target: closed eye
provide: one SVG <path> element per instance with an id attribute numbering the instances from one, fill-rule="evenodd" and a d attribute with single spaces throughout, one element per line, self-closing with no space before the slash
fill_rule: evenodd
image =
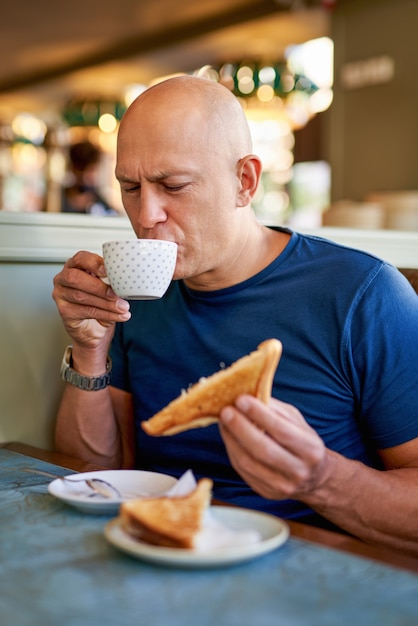
<path id="1" fill-rule="evenodd" d="M 188 183 L 184 183 L 175 185 L 165 183 L 164 186 L 164 187 L 167 191 L 172 192 L 180 191 L 186 187 Z"/>
<path id="2" fill-rule="evenodd" d="M 134 185 L 130 187 L 122 187 L 122 191 L 126 193 L 130 193 L 135 192 L 141 189 L 141 186 L 139 185 Z"/>

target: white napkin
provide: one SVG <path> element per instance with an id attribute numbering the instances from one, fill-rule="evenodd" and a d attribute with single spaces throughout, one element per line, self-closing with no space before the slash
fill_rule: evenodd
<path id="1" fill-rule="evenodd" d="M 193 471 L 189 469 L 183 474 L 173 486 L 166 493 L 160 495 L 165 495 L 171 497 L 177 497 L 186 495 L 193 491 L 197 487 L 197 482 L 194 476 Z"/>
<path id="2" fill-rule="evenodd" d="M 250 544 L 255 544 L 261 541 L 261 536 L 258 531 L 251 529 L 245 529 L 239 530 L 230 528 L 214 517 L 210 511 L 206 511 L 202 529 L 198 534 L 195 541 L 195 549 L 199 551 L 208 551 L 216 549 L 246 546 Z"/>

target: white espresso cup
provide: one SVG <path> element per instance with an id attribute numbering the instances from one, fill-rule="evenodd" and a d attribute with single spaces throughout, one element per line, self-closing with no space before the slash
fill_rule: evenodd
<path id="1" fill-rule="evenodd" d="M 106 242 L 102 245 L 104 262 L 108 280 L 103 281 L 110 284 L 114 292 L 122 298 L 130 300 L 149 300 L 161 298 L 169 287 L 175 269 L 177 254 L 177 244 L 171 241 L 148 239 L 135 239 L 137 240 L 113 241 Z"/>

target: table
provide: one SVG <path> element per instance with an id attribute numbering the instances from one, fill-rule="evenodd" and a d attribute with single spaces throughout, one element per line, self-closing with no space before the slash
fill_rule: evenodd
<path id="1" fill-rule="evenodd" d="M 49 495 L 47 491 L 48 478 L 31 470 L 47 471 L 57 475 L 66 475 L 68 469 L 86 471 L 95 467 L 76 460 L 19 444 L 0 446 L 0 622 L 5 625 L 32 626 L 39 623 L 46 626 L 247 626 L 343 626 L 354 623 L 358 626 L 411 626 L 418 623 L 418 560 L 368 546 L 349 537 L 290 522 L 292 535 L 286 544 L 268 555 L 237 565 L 196 570 L 170 568 L 142 562 L 120 552 L 106 541 L 102 531 L 109 517 L 83 514 Z"/>

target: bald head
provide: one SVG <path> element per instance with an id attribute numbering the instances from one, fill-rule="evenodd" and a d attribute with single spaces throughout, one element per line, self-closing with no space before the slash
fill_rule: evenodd
<path id="1" fill-rule="evenodd" d="M 260 226 L 251 207 L 251 202 L 256 192 L 261 172 L 261 160 L 253 154 L 249 129 L 243 110 L 234 95 L 221 85 L 203 78 L 191 77 L 177 77 L 162 82 L 143 92 L 132 104 L 124 115 L 119 128 L 115 175 L 120 184 L 123 205 L 138 237 L 145 238 L 167 239 L 178 244 L 175 278 L 187 279 L 194 288 L 202 289 L 231 283 L 231 268 L 237 266 L 240 276 L 246 260 L 243 250 L 251 238 L 258 242 Z"/>
<path id="2" fill-rule="evenodd" d="M 168 142 L 170 135 L 177 133 L 177 139 L 186 132 L 187 141 L 198 141 L 207 150 L 215 150 L 231 156 L 235 161 L 252 152 L 252 143 L 249 128 L 241 106 L 235 96 L 225 87 L 207 79 L 188 76 L 179 76 L 159 83 L 143 92 L 129 107 L 122 120 L 119 131 L 119 144 L 132 132 L 141 132 L 141 126 L 146 123 L 151 124 L 156 133 L 162 129 L 167 135 Z"/>

